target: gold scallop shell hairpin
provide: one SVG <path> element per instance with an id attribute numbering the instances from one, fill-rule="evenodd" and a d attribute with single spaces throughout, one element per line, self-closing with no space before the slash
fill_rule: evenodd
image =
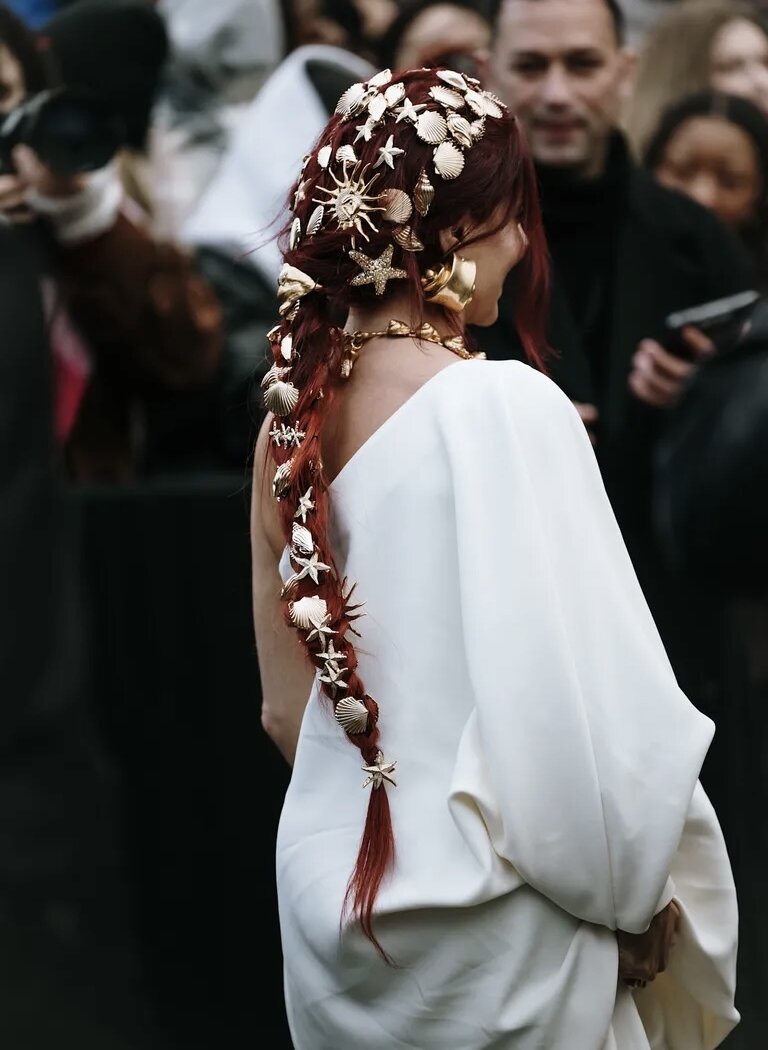
<path id="1" fill-rule="evenodd" d="M 486 118 L 501 117 L 505 108 L 498 96 L 483 90 L 479 81 L 452 70 L 436 70 L 437 83 L 429 89 L 427 102 L 415 103 L 408 98 L 403 82 L 393 82 L 392 71 L 386 68 L 366 82 L 353 84 L 342 94 L 335 111 L 342 122 L 356 121 L 357 141 L 369 142 L 377 131 L 388 122 L 395 130 L 401 123 L 410 124 L 419 140 L 433 147 L 432 163 L 435 175 L 447 182 L 458 178 L 464 170 L 466 153 L 484 136 Z M 334 150 L 329 142 L 318 148 L 315 158 L 323 179 L 329 176 L 334 185 L 314 186 L 316 207 L 303 230 L 297 219 L 291 227 L 290 247 L 295 248 L 303 237 L 314 236 L 331 217 L 340 229 L 353 231 L 351 247 L 355 251 L 357 235 L 369 241 L 368 232 L 379 232 L 373 218 L 375 214 L 394 226 L 393 242 L 405 251 L 418 252 L 424 248 L 409 224 L 414 208 L 422 218 L 428 214 L 436 193 L 427 171 L 423 170 L 410 196 L 402 190 L 386 190 L 377 196 L 373 189 L 379 172 L 368 178 L 369 166 L 362 166 L 353 144 L 345 144 Z M 365 264 L 357 259 L 363 270 L 356 283 L 373 283 L 378 295 L 382 280 L 367 280 L 374 274 L 387 280 L 406 275 L 380 259 Z M 394 170 L 405 149 L 395 144 L 394 131 L 379 149 L 373 168 Z M 302 180 L 296 194 L 297 202 L 305 199 L 307 183 Z M 340 173 L 333 169 L 340 164 Z"/>

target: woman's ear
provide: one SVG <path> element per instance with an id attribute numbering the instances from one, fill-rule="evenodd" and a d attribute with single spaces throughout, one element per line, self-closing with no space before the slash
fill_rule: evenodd
<path id="1" fill-rule="evenodd" d="M 440 231 L 438 239 L 443 253 L 447 254 L 454 250 L 457 245 L 464 241 L 466 234 L 466 225 L 456 225 L 456 226 Z"/>

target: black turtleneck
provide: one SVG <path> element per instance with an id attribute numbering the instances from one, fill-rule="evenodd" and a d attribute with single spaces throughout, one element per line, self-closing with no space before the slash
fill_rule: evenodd
<path id="1" fill-rule="evenodd" d="M 568 170 L 537 166 L 545 227 L 557 280 L 564 292 L 591 368 L 596 391 L 602 393 L 606 377 L 613 308 L 615 263 L 617 236 L 626 202 L 631 165 L 627 147 L 622 136 L 616 132 L 611 140 L 605 169 L 599 177 L 589 180 L 577 178 Z"/>

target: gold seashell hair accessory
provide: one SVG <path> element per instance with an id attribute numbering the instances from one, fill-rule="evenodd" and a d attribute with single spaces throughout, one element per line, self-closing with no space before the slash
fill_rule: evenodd
<path id="1" fill-rule="evenodd" d="M 387 104 L 385 95 L 376 93 L 371 99 L 368 105 L 369 118 L 374 122 L 378 122 L 383 116 L 387 108 Z"/>
<path id="2" fill-rule="evenodd" d="M 368 88 L 378 88 L 383 87 L 391 82 L 392 78 L 392 71 L 388 68 L 381 71 L 367 81 Z"/>
<path id="3" fill-rule="evenodd" d="M 428 213 L 435 196 L 435 190 L 428 177 L 425 170 L 422 169 L 413 194 L 414 202 L 417 211 L 422 217 L 426 217 Z"/>
<path id="4" fill-rule="evenodd" d="M 279 381 L 284 379 L 290 374 L 291 370 L 289 367 L 283 367 L 273 364 L 265 374 L 261 382 L 261 386 L 262 390 L 266 390 Z"/>
<path id="5" fill-rule="evenodd" d="M 452 142 L 442 142 L 435 150 L 433 155 L 434 165 L 437 172 L 444 180 L 451 180 L 457 178 L 463 170 L 465 165 L 464 154 Z"/>
<path id="6" fill-rule="evenodd" d="M 455 90 L 460 91 L 463 95 L 469 88 L 467 82 L 462 75 L 452 70 L 437 70 L 438 78 Z"/>
<path id="7" fill-rule="evenodd" d="M 279 314 L 284 317 L 290 313 L 302 297 L 310 292 L 320 287 L 314 280 L 301 270 L 289 264 L 283 264 L 278 280 L 277 296 L 280 303 Z"/>
<path id="8" fill-rule="evenodd" d="M 495 96 L 483 91 L 477 90 L 469 90 L 465 96 L 466 103 L 475 114 L 479 117 L 489 116 L 498 118 L 503 115 L 503 103 Z"/>
<path id="9" fill-rule="evenodd" d="M 308 236 L 313 236 L 320 230 L 324 217 L 324 208 L 321 206 L 317 206 L 313 211 L 310 216 L 307 224 L 307 228 L 306 232 Z"/>
<path id="10" fill-rule="evenodd" d="M 432 98 L 443 106 L 452 109 L 462 109 L 465 105 L 464 96 L 449 88 L 441 86 L 435 86 L 430 89 L 429 93 Z"/>
<path id="11" fill-rule="evenodd" d="M 278 467 L 273 478 L 272 487 L 274 497 L 279 500 L 285 495 L 289 488 L 291 483 L 291 474 L 293 465 L 293 461 L 290 459 Z"/>
<path id="12" fill-rule="evenodd" d="M 471 123 L 471 130 L 474 141 L 479 141 L 485 134 L 486 127 L 484 118 L 479 118 Z"/>
<path id="13" fill-rule="evenodd" d="M 464 148 L 471 148 L 474 143 L 472 130 L 472 126 L 468 120 L 456 113 L 450 113 L 447 118 L 448 128 L 452 136 L 459 145 Z"/>
<path id="14" fill-rule="evenodd" d="M 336 704 L 334 713 L 337 721 L 348 734 L 355 735 L 367 732 L 369 727 L 369 713 L 363 701 L 354 697 L 345 697 Z"/>
<path id="15" fill-rule="evenodd" d="M 295 250 L 299 243 L 301 238 L 301 223 L 299 219 L 295 218 L 291 226 L 289 245 L 291 251 Z"/>
<path id="16" fill-rule="evenodd" d="M 404 191 L 397 189 L 387 189 L 381 195 L 380 200 L 383 207 L 383 218 L 387 221 L 399 225 L 408 221 L 413 211 L 413 205 L 409 197 Z"/>
<path id="17" fill-rule="evenodd" d="M 336 106 L 335 113 L 339 115 L 345 120 L 353 116 L 361 110 L 363 101 L 366 95 L 366 91 L 365 86 L 361 83 L 355 83 L 348 88 L 341 96 Z"/>
<path id="18" fill-rule="evenodd" d="M 396 242 L 404 251 L 415 252 L 423 251 L 425 246 L 414 233 L 410 226 L 406 225 L 393 232 L 393 238 Z"/>
<path id="19" fill-rule="evenodd" d="M 328 614 L 326 601 L 318 596 L 308 596 L 292 602 L 289 607 L 289 613 L 291 620 L 295 626 L 301 629 L 308 630 L 312 627 L 316 628 L 325 621 Z"/>
<path id="20" fill-rule="evenodd" d="M 416 131 L 419 138 L 427 144 L 438 145 L 446 140 L 448 133 L 448 128 L 446 120 L 441 114 L 434 111 L 425 111 L 420 114 L 416 126 Z"/>
<path id="21" fill-rule="evenodd" d="M 314 552 L 314 543 L 313 538 L 309 530 L 304 526 L 294 521 L 292 528 L 292 544 L 295 549 L 310 555 Z"/>
<path id="22" fill-rule="evenodd" d="M 358 160 L 352 145 L 347 144 L 340 147 L 339 148 L 336 153 L 336 159 L 340 164 L 348 163 L 353 165 L 357 164 Z"/>
<path id="23" fill-rule="evenodd" d="M 267 410 L 278 417 L 284 417 L 290 414 L 297 406 L 299 399 L 299 391 L 292 383 L 283 381 L 275 381 L 264 393 L 264 400 Z"/>
<path id="24" fill-rule="evenodd" d="M 404 84 L 400 83 L 396 83 L 389 86 L 384 93 L 387 108 L 392 108 L 398 105 L 404 98 L 406 93 Z"/>

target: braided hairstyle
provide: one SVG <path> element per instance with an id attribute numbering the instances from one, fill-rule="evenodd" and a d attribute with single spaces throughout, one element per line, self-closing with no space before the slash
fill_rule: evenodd
<path id="1" fill-rule="evenodd" d="M 407 283 L 416 315 L 424 301 L 421 276 L 444 261 L 438 235 L 469 218 L 488 235 L 518 219 L 529 238 L 529 250 L 512 275 L 519 337 L 531 362 L 540 366 L 539 348 L 544 346 L 547 257 L 532 163 L 516 120 L 475 81 L 448 70 L 407 71 L 394 80 L 388 70 L 346 92 L 305 164 L 290 196 L 292 215 L 281 236 L 285 262 L 279 284 L 281 322 L 269 334 L 275 362 L 262 383 L 271 420 L 272 486 L 294 573 L 283 588 L 287 622 L 296 629 L 342 730 L 359 751 L 372 788 L 362 840 L 345 901 L 378 951 L 387 959 L 372 930 L 373 907 L 383 879 L 394 860 L 394 840 L 385 781 L 392 781 L 393 763 L 386 762 L 380 748 L 379 707 L 359 675 L 354 639 L 360 607 L 353 600 L 353 589 L 337 570 L 330 540 L 330 499 L 322 462 L 321 434 L 338 389 L 348 378 L 351 365 L 341 327 L 351 303 L 371 303 L 389 290 L 389 282 Z M 459 335 L 462 321 L 446 311 L 446 323 Z"/>

